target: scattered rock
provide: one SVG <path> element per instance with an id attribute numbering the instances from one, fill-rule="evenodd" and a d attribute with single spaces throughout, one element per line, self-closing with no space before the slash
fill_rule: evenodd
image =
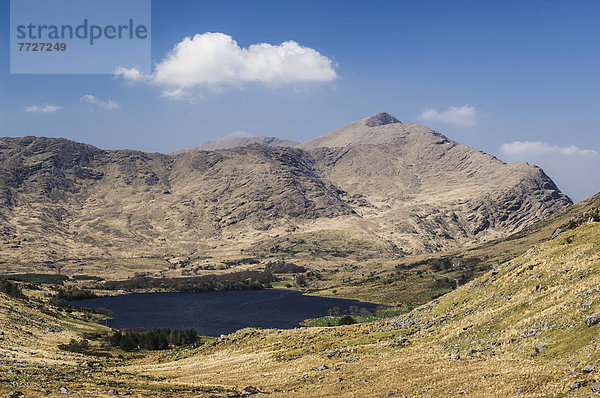
<path id="1" fill-rule="evenodd" d="M 328 359 L 329 358 L 332 358 L 340 354 L 340 351 L 338 350 L 333 350 L 327 354 Z"/>
<path id="2" fill-rule="evenodd" d="M 582 386 L 580 382 L 575 382 L 571 384 L 569 388 L 571 390 L 575 390 L 581 388 Z"/>
<path id="3" fill-rule="evenodd" d="M 589 327 L 590 327 L 599 323 L 600 323 L 600 314 L 593 314 L 585 318 L 585 324 Z"/>
<path id="4" fill-rule="evenodd" d="M 321 365 L 317 367 L 312 368 L 314 369 L 312 370 L 319 371 L 323 371 L 329 369 L 329 367 L 325 365 Z"/>
<path id="5" fill-rule="evenodd" d="M 595 393 L 600 393 L 600 382 L 594 382 L 591 387 L 592 392 Z"/>
<path id="6" fill-rule="evenodd" d="M 550 240 L 552 240 L 559 236 L 563 231 L 564 233 L 563 229 L 560 228 L 560 227 L 555 230 L 550 238 Z"/>
<path id="7" fill-rule="evenodd" d="M 591 365 L 587 365 L 582 369 L 583 373 L 590 373 L 594 371 L 595 370 L 595 366 Z"/>
<path id="8" fill-rule="evenodd" d="M 520 386 L 516 386 L 515 388 L 518 394 L 520 394 L 524 392 L 525 388 L 525 386 L 523 385 L 518 385 Z"/>
<path id="9" fill-rule="evenodd" d="M 12 391 L 5 397 L 8 398 L 25 398 L 25 394 L 19 391 Z"/>
<path id="10" fill-rule="evenodd" d="M 59 392 L 63 394 L 69 394 L 69 393 L 66 387 L 65 388 L 64 386 L 60 388 Z"/>
<path id="11" fill-rule="evenodd" d="M 536 353 L 538 353 L 542 350 L 548 347 L 548 344 L 544 343 L 543 343 L 536 345 L 534 348 Z"/>
<path id="12" fill-rule="evenodd" d="M 390 341 L 390 345 L 396 346 L 400 346 L 405 345 L 408 341 L 408 339 L 403 335 L 396 337 L 391 343 Z"/>
<path id="13" fill-rule="evenodd" d="M 261 391 L 259 388 L 251 386 L 247 386 L 249 387 L 244 388 L 241 393 L 242 396 L 248 396 L 260 393 Z"/>

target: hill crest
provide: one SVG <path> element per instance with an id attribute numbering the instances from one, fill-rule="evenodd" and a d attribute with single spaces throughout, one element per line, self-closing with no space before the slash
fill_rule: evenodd
<path id="1" fill-rule="evenodd" d="M 299 142 L 291 140 L 276 138 L 278 137 L 257 136 L 239 137 L 231 136 L 212 141 L 209 141 L 197 146 L 181 149 L 170 153 L 170 155 L 176 155 L 187 152 L 196 150 L 209 151 L 223 149 L 230 149 L 251 144 L 257 144 L 272 147 L 293 147 L 298 146 Z"/>

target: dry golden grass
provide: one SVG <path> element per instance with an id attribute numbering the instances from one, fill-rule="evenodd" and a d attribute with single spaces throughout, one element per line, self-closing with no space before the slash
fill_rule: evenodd
<path id="1" fill-rule="evenodd" d="M 263 391 L 284 396 L 321 397 L 330 396 L 342 397 L 383 396 L 389 392 L 402 396 L 437 396 L 462 393 L 477 397 L 504 397 L 519 393 L 523 396 L 548 396 L 569 394 L 570 385 L 577 381 L 584 385 L 572 394 L 588 393 L 597 375 L 580 373 L 584 365 L 600 365 L 598 326 L 587 327 L 584 322 L 587 315 L 600 311 L 599 291 L 600 277 L 599 255 L 600 225 L 595 223 L 582 226 L 534 248 L 524 255 L 503 264 L 497 269 L 428 305 L 422 306 L 401 319 L 337 328 L 308 328 L 293 330 L 240 331 L 214 346 L 202 349 L 183 358 L 159 363 L 158 358 L 129 366 L 128 372 L 165 377 L 181 383 L 196 385 L 217 385 L 240 389 L 248 385 L 259 386 Z M 409 342 L 399 345 L 393 343 L 404 334 Z M 548 344 L 535 355 L 535 345 Z"/>
<path id="2" fill-rule="evenodd" d="M 218 341 L 195 348 L 153 353 L 127 354 L 124 360 L 89 358 L 76 354 L 60 355 L 54 347 L 92 326 L 67 318 L 57 321 L 24 304 L 2 295 L 2 329 L 7 337 L 2 347 L 2 370 L 24 367 L 31 375 L 10 375 L 11 382 L 30 383 L 16 387 L 3 380 L 0 391 L 23 390 L 30 396 L 42 396 L 41 386 L 55 392 L 62 386 L 88 394 L 112 389 L 138 396 L 237 396 L 247 386 L 256 386 L 266 395 L 285 397 L 382 397 L 386 395 L 436 397 L 463 394 L 471 397 L 544 396 L 584 396 L 591 393 L 592 383 L 599 378 L 598 369 L 588 374 L 581 372 L 585 364 L 600 367 L 600 325 L 585 326 L 586 317 L 600 310 L 600 223 L 588 223 L 541 244 L 454 291 L 403 316 L 384 321 L 333 328 L 301 328 L 290 330 L 265 330 L 243 329 Z M 44 326 L 62 323 L 64 331 L 60 333 L 43 332 Z M 86 377 L 83 362 L 94 361 L 93 377 Z M 33 324 L 30 336 L 21 324 L 24 320 Z M 40 381 L 41 374 L 51 374 L 49 381 Z M 578 381 L 579 387 L 570 389 Z"/>

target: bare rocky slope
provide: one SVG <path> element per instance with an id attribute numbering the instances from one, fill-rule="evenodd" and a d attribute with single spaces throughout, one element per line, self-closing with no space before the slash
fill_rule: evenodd
<path id="1" fill-rule="evenodd" d="M 523 162 L 507 164 L 490 155 L 460 144 L 424 126 L 400 122 L 388 113 L 379 113 L 300 145 L 313 156 L 322 176 L 343 190 L 356 205 L 355 209 L 364 223 L 368 223 L 378 235 L 392 240 L 407 253 L 428 252 L 462 245 L 512 232 L 545 218 L 570 204 L 570 199 L 564 195 L 541 169 Z"/>
<path id="2" fill-rule="evenodd" d="M 489 155 L 457 143 L 423 126 L 401 123 L 388 114 L 377 114 L 294 148 L 253 144 L 229 149 L 206 151 L 196 150 L 174 155 L 153 154 L 127 150 L 108 151 L 63 139 L 34 137 L 0 138 L 0 255 L 4 263 L 51 262 L 71 258 L 112 258 L 157 257 L 251 247 L 256 242 L 279 235 L 337 230 L 385 243 L 398 254 L 436 251 L 507 234 L 546 217 L 570 205 L 570 201 L 539 168 L 522 163 L 506 164 Z"/>

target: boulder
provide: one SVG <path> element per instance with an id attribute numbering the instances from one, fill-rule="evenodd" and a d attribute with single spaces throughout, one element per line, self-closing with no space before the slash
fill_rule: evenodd
<path id="1" fill-rule="evenodd" d="M 593 314 L 585 318 L 585 324 L 589 327 L 593 326 L 599 323 L 600 323 L 600 314 Z"/>
<path id="2" fill-rule="evenodd" d="M 544 343 L 543 343 L 536 345 L 534 348 L 536 353 L 538 353 L 542 350 L 546 348 L 547 348 L 548 344 Z"/>
<path id="3" fill-rule="evenodd" d="M 248 396 L 260 393 L 261 391 L 259 388 L 251 386 L 247 386 L 249 387 L 244 388 L 241 393 L 242 396 Z"/>

